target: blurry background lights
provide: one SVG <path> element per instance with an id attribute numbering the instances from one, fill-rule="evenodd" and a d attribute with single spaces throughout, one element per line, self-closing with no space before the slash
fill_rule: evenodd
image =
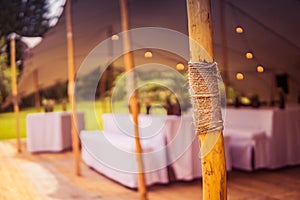
<path id="1" fill-rule="evenodd" d="M 119 40 L 119 36 L 117 35 L 112 35 L 111 39 L 114 41 Z"/>
<path id="2" fill-rule="evenodd" d="M 243 74 L 239 72 L 239 73 L 236 74 L 236 78 L 239 80 L 243 80 L 244 79 L 244 75 Z"/>
<path id="3" fill-rule="evenodd" d="M 185 66 L 181 63 L 179 63 L 176 65 L 176 69 L 179 70 L 184 70 Z"/>
<path id="4" fill-rule="evenodd" d="M 153 56 L 151 51 L 147 50 L 144 55 L 145 58 L 152 58 L 152 56 Z"/>
<path id="5" fill-rule="evenodd" d="M 247 52 L 246 54 L 246 58 L 249 59 L 253 59 L 253 53 L 251 52 Z"/>
<path id="6" fill-rule="evenodd" d="M 235 30 L 236 32 L 237 33 L 243 33 L 243 28 L 239 26 L 238 27 L 237 26 Z"/>
<path id="7" fill-rule="evenodd" d="M 257 72 L 261 73 L 264 72 L 264 69 L 262 65 L 258 65 L 257 68 Z"/>

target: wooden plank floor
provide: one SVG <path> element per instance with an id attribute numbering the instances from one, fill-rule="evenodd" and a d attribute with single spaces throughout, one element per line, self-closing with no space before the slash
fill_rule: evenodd
<path id="1" fill-rule="evenodd" d="M 72 152 L 68 151 L 61 153 L 47 153 L 31 154 L 26 151 L 26 142 L 22 140 L 23 150 L 22 154 L 16 153 L 15 140 L 0 141 L 0 200 L 11 200 L 28 199 L 32 200 L 39 199 L 54 200 L 64 199 L 82 199 L 87 200 L 91 199 L 110 200 L 138 200 L 138 195 L 137 191 L 125 187 L 101 175 L 88 167 L 83 163 L 81 164 L 82 170 L 82 176 L 78 177 L 74 175 Z M 252 172 L 233 171 L 228 173 L 228 199 L 237 200 L 250 199 L 279 200 L 283 199 L 296 200 L 300 200 L 300 166 L 291 167 L 272 171 L 263 170 Z M 175 182 L 165 185 L 157 185 L 149 187 L 149 200 L 180 200 L 185 199 L 194 200 L 202 198 L 201 193 L 202 193 L 201 180 L 196 180 L 189 182 Z"/>

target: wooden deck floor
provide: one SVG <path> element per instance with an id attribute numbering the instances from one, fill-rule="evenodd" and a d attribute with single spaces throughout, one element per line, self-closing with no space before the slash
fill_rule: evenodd
<path id="1" fill-rule="evenodd" d="M 22 140 L 23 150 L 22 154 L 16 153 L 15 145 L 15 141 L 0 141 L 0 200 L 30 200 L 42 199 L 51 200 L 57 200 L 61 199 L 65 200 L 78 199 L 91 200 L 89 199 L 112 200 L 138 200 L 138 195 L 137 191 L 125 187 L 107 178 L 92 170 L 83 163 L 81 164 L 82 170 L 82 176 L 78 177 L 74 175 L 72 152 L 68 151 L 63 153 L 47 153 L 33 154 L 26 152 L 26 142 Z M 271 200 L 279 199 L 300 200 L 300 166 L 296 166 L 278 170 L 268 171 L 264 170 L 253 172 L 243 172 L 234 170 L 228 173 L 228 199 L 232 200 L 243 199 L 249 199 L 254 200 L 258 199 Z M 201 199 L 202 188 L 201 185 L 201 180 L 195 180 L 191 182 L 176 182 L 166 185 L 157 185 L 149 187 L 149 200 L 178 200 L 187 199 L 192 200 Z"/>

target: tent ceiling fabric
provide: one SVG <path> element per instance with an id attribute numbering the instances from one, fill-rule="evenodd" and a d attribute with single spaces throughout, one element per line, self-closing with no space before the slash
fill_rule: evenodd
<path id="1" fill-rule="evenodd" d="M 230 84 L 239 90 L 250 91 L 261 93 L 270 93 L 270 87 L 274 86 L 274 74 L 283 72 L 288 73 L 294 93 L 298 93 L 300 84 L 298 79 L 300 64 L 300 1 L 294 0 L 276 0 L 272 1 L 248 0 L 243 1 L 235 0 L 226 0 L 225 5 L 226 33 Z M 57 24 L 50 30 L 39 45 L 32 49 L 28 50 L 24 63 L 24 70 L 19 82 L 18 88 L 21 95 L 27 95 L 33 93 L 35 89 L 33 82 L 33 71 L 38 70 L 39 89 L 51 86 L 57 82 L 67 80 L 67 55 L 65 21 L 65 16 L 63 12 Z M 83 60 L 96 45 L 107 38 L 107 31 L 111 26 L 113 35 L 121 31 L 119 0 L 78 0 L 73 2 L 72 8 L 75 66 L 77 70 Z M 148 27 L 163 27 L 187 34 L 187 18 L 185 0 L 155 0 L 151 1 L 139 0 L 129 0 L 131 28 Z M 213 0 L 212 4 L 215 59 L 222 72 L 223 67 L 221 49 L 220 10 L 220 0 Z M 165 63 L 174 66 L 177 61 L 186 62 L 180 58 L 166 54 L 154 62 Z M 235 79 L 235 72 L 244 72 L 246 77 L 242 82 Z M 256 72 L 257 63 L 265 66 L 266 72 L 260 75 Z M 253 51 L 255 59 L 247 60 L 244 54 L 249 50 Z M 234 32 L 237 25 L 243 26 L 245 32 L 241 35 Z M 123 66 L 122 58 L 115 62 L 118 67 Z M 135 60 L 139 63 L 138 59 L 142 54 L 136 53 Z M 264 85 L 263 87 L 253 84 L 255 82 Z M 159 52 L 161 56 L 165 52 Z"/>

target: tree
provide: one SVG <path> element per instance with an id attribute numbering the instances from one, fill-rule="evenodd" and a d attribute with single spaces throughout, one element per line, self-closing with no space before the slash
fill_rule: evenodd
<path id="1" fill-rule="evenodd" d="M 10 91 L 11 86 L 10 81 L 10 71 L 8 70 L 7 63 L 7 54 L 6 52 L 2 52 L 0 55 L 0 105 L 8 95 Z M 4 46 L 3 45 L 5 42 L 6 41 L 2 38 L 0 41 L 0 46 Z"/>
<path id="2" fill-rule="evenodd" d="M 0 37 L 6 36 L 12 32 L 15 32 L 20 35 L 25 36 L 42 36 L 48 30 L 49 26 L 49 20 L 47 16 L 48 9 L 47 0 L 0 0 Z"/>
<path id="3" fill-rule="evenodd" d="M 47 0 L 0 0 L 0 41 L 1 39 L 0 46 L 1 51 L 0 54 L 0 104 L 8 95 L 10 91 L 10 83 L 9 85 L 10 77 L 8 71 L 9 71 L 10 61 L 9 44 L 8 39 L 5 44 L 5 41 L 10 33 L 14 32 L 22 36 L 43 36 L 49 27 L 48 8 L 48 4 Z M 17 61 L 22 59 L 22 44 L 20 41 L 16 41 L 16 54 Z M 22 71 L 22 65 L 18 65 L 18 69 Z M 5 46 L 6 44 L 6 51 L 3 51 Z"/>

